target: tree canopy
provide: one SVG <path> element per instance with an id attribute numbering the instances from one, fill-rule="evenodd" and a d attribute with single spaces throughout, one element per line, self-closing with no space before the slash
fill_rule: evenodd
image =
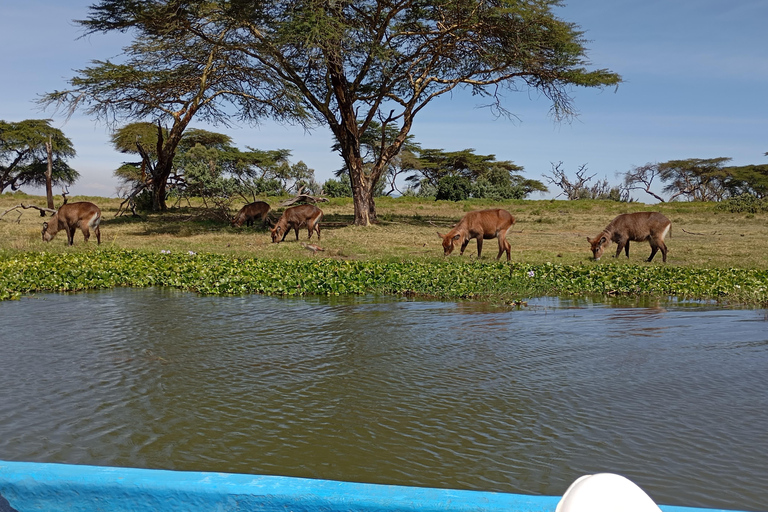
<path id="1" fill-rule="evenodd" d="M 651 190 L 655 179 L 664 184 L 663 192 L 669 194 L 667 201 L 683 198 L 694 201 L 721 201 L 728 198 L 746 194 L 761 198 L 768 197 L 768 165 L 728 166 L 732 158 L 719 157 L 707 159 L 694 158 L 656 163 L 650 163 L 634 168 L 626 173 L 624 179 L 625 186 L 630 190 L 642 190 L 664 203 L 663 197 Z"/>
<path id="2" fill-rule="evenodd" d="M 534 192 L 547 192 L 547 187 L 540 181 L 526 178 L 521 175 L 523 168 L 510 161 L 497 161 L 494 155 L 478 155 L 473 148 L 449 152 L 440 149 L 420 149 L 417 153 L 417 164 L 407 180 L 420 186 L 436 191 L 436 199 L 459 200 L 471 197 L 501 199 L 522 199 Z"/>
<path id="3" fill-rule="evenodd" d="M 174 0 L 166 2 L 140 0 L 135 2 L 103 1 L 92 6 L 89 19 L 76 21 L 89 33 L 133 30 L 135 37 L 131 44 L 124 48 L 119 62 L 94 61 L 91 66 L 77 71 L 77 75 L 68 81 L 71 88 L 46 94 L 40 101 L 44 106 L 54 106 L 71 114 L 78 108 L 112 126 L 124 121 L 146 121 L 157 124 L 154 148 L 143 144 L 139 151 L 154 158 L 145 157 L 144 168 L 149 177 L 147 185 L 152 192 L 154 210 L 166 209 L 166 187 L 173 168 L 173 160 L 184 133 L 193 119 L 210 123 L 228 125 L 235 119 L 253 124 L 265 116 L 283 120 L 299 120 L 305 117 L 299 98 L 290 87 L 255 62 L 248 62 L 245 53 L 228 51 L 221 43 L 231 37 L 230 28 L 209 26 L 204 36 L 183 26 L 183 16 L 197 18 L 199 23 L 209 23 L 193 5 Z"/>
<path id="4" fill-rule="evenodd" d="M 576 25 L 559 19 L 554 12 L 558 0 L 437 0 L 392 2 L 388 0 L 277 0 L 273 2 L 189 0 L 102 0 L 92 7 L 88 19 L 82 22 L 92 32 L 136 30 L 140 37 L 131 49 L 127 76 L 114 79 L 109 74 L 121 71 L 100 65 L 99 73 L 84 72 L 87 81 L 81 91 L 97 97 L 100 84 L 109 83 L 126 91 L 145 69 L 151 84 L 158 80 L 180 98 L 175 83 L 185 84 L 190 101 L 158 101 L 154 88 L 144 87 L 138 96 L 153 98 L 149 108 L 125 106 L 132 117 L 161 114 L 180 119 L 193 113 L 209 96 L 199 96 L 201 69 L 187 65 L 195 61 L 216 76 L 232 69 L 243 82 L 235 85 L 244 93 L 262 91 L 286 91 L 282 99 L 295 99 L 294 92 L 301 96 L 299 104 L 333 132 L 350 176 L 357 224 L 368 224 L 376 219 L 373 194 L 390 161 L 398 155 L 413 125 L 415 116 L 435 98 L 459 88 L 468 88 L 498 114 L 508 114 L 502 91 L 537 91 L 550 100 L 555 118 L 573 115 L 571 86 L 599 87 L 619 84 L 620 76 L 605 69 L 590 69 L 583 34 Z M 361 152 L 362 136 L 375 121 L 385 130 L 395 126 L 396 136 L 382 145 L 374 164 L 366 169 Z M 255 118 L 256 111 L 245 107 L 239 113 L 245 118 Z M 164 104 L 176 104 L 174 108 L 159 109 Z M 205 84 L 220 82 L 206 79 Z"/>
<path id="5" fill-rule="evenodd" d="M 229 135 L 196 128 L 188 128 L 184 133 L 176 150 L 171 172 L 168 178 L 169 192 L 177 198 L 194 196 L 202 198 L 209 210 L 224 218 L 228 218 L 230 206 L 239 198 L 250 203 L 262 195 L 279 195 L 300 187 L 314 185 L 314 171 L 301 162 L 293 164 L 289 161 L 292 152 L 286 149 L 270 150 L 261 150 L 248 147 L 245 151 L 236 147 Z M 114 148 L 123 153 L 141 155 L 139 161 L 126 162 L 114 173 L 133 193 L 148 188 L 141 186 L 152 178 L 147 172 L 147 163 L 153 166 L 158 153 L 151 148 L 156 148 L 158 137 L 163 137 L 154 124 L 143 122 L 129 124 L 118 129 L 111 135 Z M 141 194 L 129 195 L 128 202 Z M 143 152 L 139 151 L 138 146 L 150 148 Z"/>
<path id="6" fill-rule="evenodd" d="M 53 185 L 69 185 L 75 182 L 80 175 L 65 161 L 77 155 L 72 142 L 61 130 L 52 127 L 50 119 L 35 120 L 31 119 L 18 122 L 7 122 L 0 119 L 0 192 L 10 187 L 13 191 L 24 185 L 41 186 L 46 185 L 46 173 L 48 165 L 48 157 L 46 144 L 50 143 L 52 152 L 52 171 L 51 176 Z"/>

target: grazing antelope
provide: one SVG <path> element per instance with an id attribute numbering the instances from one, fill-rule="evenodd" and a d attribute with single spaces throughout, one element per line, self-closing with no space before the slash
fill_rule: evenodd
<path id="1" fill-rule="evenodd" d="M 637 213 L 622 214 L 614 218 L 602 232 L 593 238 L 587 237 L 587 241 L 591 244 L 591 250 L 595 260 L 599 260 L 610 241 L 617 243 L 617 250 L 614 257 L 618 257 L 624 248 L 627 257 L 629 257 L 629 241 L 649 241 L 651 248 L 651 253 L 646 261 L 651 262 L 658 250 L 662 253 L 663 262 L 666 262 L 667 254 L 667 247 L 664 242 L 665 236 L 671 232 L 671 221 L 661 213 L 655 212 L 635 212 Z"/>
<path id="2" fill-rule="evenodd" d="M 319 223 L 323 216 L 323 212 L 316 206 L 307 204 L 287 208 L 271 230 L 272 243 L 278 243 L 284 240 L 288 232 L 292 229 L 295 231 L 297 241 L 299 238 L 299 228 L 306 225 L 308 229 L 308 238 L 311 239 L 313 231 L 316 231 L 318 240 L 320 240 L 320 227 Z"/>
<path id="3" fill-rule="evenodd" d="M 266 223 L 267 216 L 270 210 L 270 207 L 268 203 L 261 201 L 256 201 L 243 206 L 236 215 L 232 222 L 233 226 L 238 227 L 242 226 L 244 222 L 248 226 L 252 226 L 257 218 L 264 224 Z"/>
<path id="4" fill-rule="evenodd" d="M 483 239 L 489 239 L 498 238 L 499 252 L 496 259 L 498 260 L 505 251 L 509 262 L 511 255 L 511 245 L 506 239 L 507 230 L 515 223 L 515 219 L 508 211 L 501 209 L 490 209 L 467 213 L 455 227 L 445 235 L 438 232 L 438 236 L 443 240 L 444 255 L 449 256 L 457 244 L 461 245 L 460 255 L 462 255 L 466 247 L 471 239 L 477 239 L 478 259 L 482 252 Z"/>
<path id="5" fill-rule="evenodd" d="M 43 223 L 42 232 L 42 239 L 46 242 L 52 240 L 57 233 L 62 230 L 66 231 L 69 245 L 73 245 L 75 229 L 79 227 L 83 234 L 86 242 L 89 240 L 91 228 L 96 236 L 98 245 L 100 242 L 100 230 L 99 226 L 101 218 L 101 211 L 96 205 L 90 202 L 75 202 L 62 205 L 49 221 Z"/>

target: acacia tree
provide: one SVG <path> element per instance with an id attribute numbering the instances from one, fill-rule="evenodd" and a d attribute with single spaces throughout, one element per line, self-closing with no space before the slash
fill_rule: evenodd
<path id="1" fill-rule="evenodd" d="M 524 169 L 510 161 L 497 161 L 494 155 L 478 155 L 473 148 L 449 152 L 440 149 L 423 149 L 418 152 L 417 164 L 407 180 L 420 186 L 428 185 L 430 189 L 437 189 L 437 199 L 461 200 L 470 197 L 494 197 L 502 199 L 522 199 L 535 191 L 546 192 L 547 188 L 541 181 L 524 178 L 520 173 Z"/>
<path id="2" fill-rule="evenodd" d="M 285 149 L 271 150 L 260 150 L 248 147 L 246 151 L 242 151 L 233 145 L 232 138 L 224 134 L 196 128 L 188 128 L 184 133 L 177 147 L 171 173 L 166 180 L 168 187 L 175 189 L 177 198 L 192 195 L 202 198 L 206 204 L 214 204 L 209 209 L 225 218 L 229 215 L 229 207 L 239 197 L 249 202 L 256 200 L 257 195 L 271 194 L 278 195 L 313 180 L 315 172 L 302 162 L 294 164 L 289 163 L 291 152 Z M 159 132 L 155 125 L 144 121 L 126 125 L 114 131 L 110 139 L 114 148 L 122 153 L 140 155 L 139 161 L 124 162 L 114 173 L 131 191 L 125 202 L 132 204 L 136 193 L 149 188 L 147 184 L 153 179 L 147 168 L 156 165 Z"/>
<path id="3" fill-rule="evenodd" d="M 671 160 L 663 163 L 650 163 L 634 168 L 626 173 L 624 179 L 625 186 L 631 190 L 642 190 L 664 203 L 664 198 L 653 192 L 651 188 L 655 179 L 666 184 L 663 188 L 663 192 L 670 194 L 666 201 L 672 201 L 682 196 L 694 201 L 720 201 L 729 197 L 747 194 L 760 198 L 768 196 L 768 165 L 726 166 L 731 158 L 719 157 L 708 159 Z"/>
<path id="4" fill-rule="evenodd" d="M 150 148 L 139 143 L 137 148 L 144 158 L 144 167 L 148 177 L 146 185 L 153 192 L 153 210 L 166 210 L 166 191 L 176 151 L 192 119 L 228 126 L 232 118 L 253 122 L 266 115 L 279 119 L 301 120 L 305 116 L 298 97 L 292 93 L 293 89 L 252 63 L 244 63 L 242 54 L 229 52 L 221 43 L 229 37 L 228 28 L 211 27 L 204 38 L 183 27 L 183 20 L 175 14 L 176 2 L 138 1 L 134 2 L 104 1 L 91 7 L 89 19 L 75 21 L 85 28 L 86 35 L 101 32 L 134 30 L 134 41 L 123 49 L 122 62 L 92 61 L 93 66 L 77 71 L 77 76 L 69 80 L 69 89 L 46 94 L 40 101 L 44 106 L 54 106 L 72 115 L 78 108 L 113 127 L 119 121 L 150 121 L 156 124 L 155 146 Z M 225 107 L 232 104 L 238 108 L 234 114 Z"/>
<path id="5" fill-rule="evenodd" d="M 556 119 L 573 115 L 570 86 L 599 87 L 619 84 L 620 76 L 604 69 L 588 70 L 583 33 L 573 24 L 559 19 L 553 11 L 559 0 L 276 0 L 271 2 L 190 0 L 103 0 L 90 10 L 89 26 L 107 31 L 133 26 L 152 27 L 152 35 L 175 37 L 185 33 L 217 45 L 226 45 L 228 55 L 244 56 L 255 71 L 268 71 L 299 91 L 318 121 L 328 126 L 336 139 L 352 185 L 356 224 L 367 225 L 376 219 L 374 192 L 391 159 L 398 154 L 412 127 L 416 115 L 434 99 L 464 86 L 483 98 L 497 114 L 508 114 L 500 95 L 504 88 L 512 91 L 533 90 L 546 96 L 552 103 L 552 111 Z M 385 129 L 395 125 L 398 135 L 382 148 L 376 162 L 366 170 L 361 152 L 361 137 L 375 120 Z"/>
<path id="6" fill-rule="evenodd" d="M 764 198 L 768 197 L 768 164 L 754 165 L 737 166 L 724 168 L 729 176 L 724 185 L 729 192 L 730 196 L 736 196 L 745 194 L 752 195 L 758 198 Z"/>
<path id="7" fill-rule="evenodd" d="M 71 185 L 78 179 L 79 173 L 69 166 L 66 160 L 77 155 L 72 142 L 60 129 L 51 127 L 51 119 L 43 120 L 26 120 L 18 122 L 8 122 L 0 120 L 0 192 L 9 187 L 14 191 L 25 185 L 37 186 L 52 185 Z M 48 190 L 49 208 L 53 208 L 52 203 L 52 196 Z M 50 159 L 48 148 L 50 146 Z"/>
<path id="8" fill-rule="evenodd" d="M 728 194 L 724 184 L 728 177 L 728 173 L 723 166 L 732 159 L 725 157 L 708 159 L 698 159 L 672 160 L 658 165 L 660 179 L 667 184 L 662 191 L 672 194 L 674 198 L 679 195 L 684 195 L 693 201 L 720 201 Z"/>

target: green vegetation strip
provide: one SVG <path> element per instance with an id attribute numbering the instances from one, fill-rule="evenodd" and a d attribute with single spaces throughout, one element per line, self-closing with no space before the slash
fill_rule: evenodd
<path id="1" fill-rule="evenodd" d="M 281 260 L 211 254 L 177 253 L 171 254 L 129 250 L 97 249 L 88 251 L 57 254 L 42 252 L 0 252 L 0 300 L 16 299 L 37 292 L 63 292 L 128 286 L 132 287 L 165 286 L 211 295 L 263 294 L 296 296 L 311 295 L 383 294 L 417 296 L 440 299 L 457 299 L 510 300 L 543 295 L 610 295 L 675 297 L 687 299 L 710 299 L 737 304 L 765 306 L 768 302 L 768 271 L 739 269 L 704 269 L 658 265 L 636 265 L 604 262 L 575 265 L 506 263 L 455 258 L 409 261 L 348 261 L 321 258 Z"/>

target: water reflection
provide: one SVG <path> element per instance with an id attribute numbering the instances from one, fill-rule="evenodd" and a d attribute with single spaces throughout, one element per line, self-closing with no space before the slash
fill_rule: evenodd
<path id="1" fill-rule="evenodd" d="M 0 305 L 0 459 L 290 475 L 358 481 L 560 495 L 576 476 L 603 470 L 626 474 L 662 503 L 766 510 L 768 475 L 763 458 L 768 448 L 767 337 L 764 311 L 722 309 L 712 305 L 616 302 L 610 306 L 589 300 L 535 299 L 523 309 L 486 304 L 381 300 L 373 298 L 289 300 L 257 296 L 210 298 L 164 289 L 126 289 L 73 295 L 48 295 Z"/>

